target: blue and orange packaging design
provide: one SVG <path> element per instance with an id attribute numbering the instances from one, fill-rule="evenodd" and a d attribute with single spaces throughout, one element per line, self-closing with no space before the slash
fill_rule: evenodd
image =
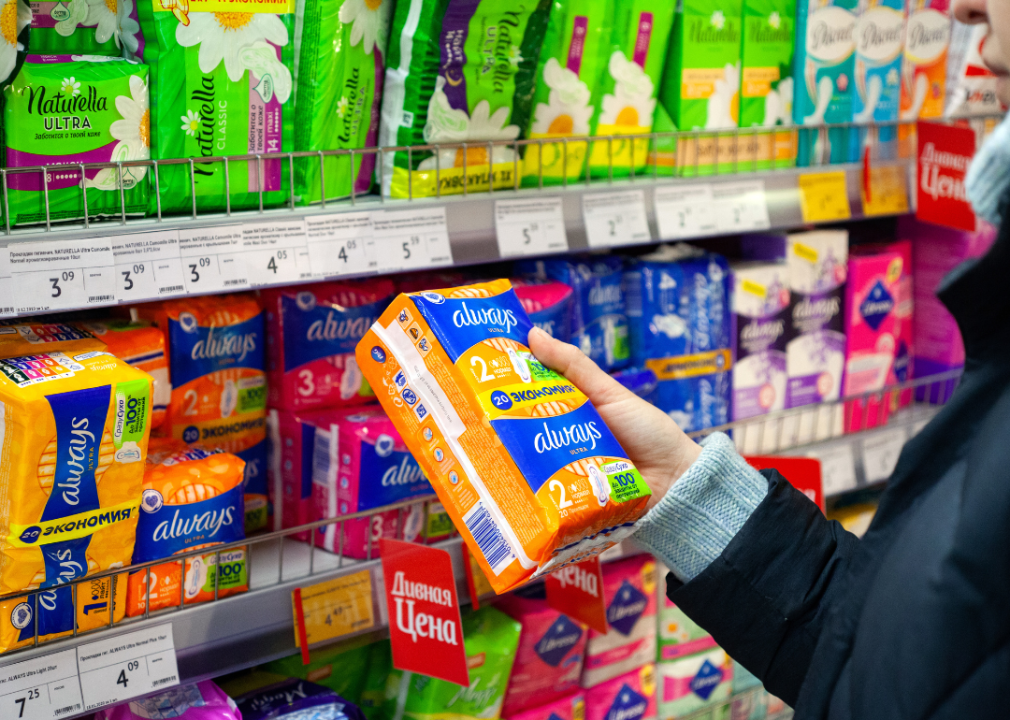
<path id="1" fill-rule="evenodd" d="M 27 590 L 29 595 L 0 603 L 0 652 L 33 644 L 37 626 L 40 642 L 72 633 L 76 624 L 78 630 L 93 629 L 124 617 L 126 577 L 107 577 L 80 584 L 75 589 L 66 584 L 87 576 L 129 565 L 133 550 L 150 428 L 151 377 L 102 350 L 72 356 L 57 351 L 0 360 L 0 596 Z M 111 608 L 115 587 L 115 608 Z"/>
<path id="2" fill-rule="evenodd" d="M 165 423 L 158 433 L 210 450 L 215 449 L 234 454 L 245 461 L 245 527 L 246 533 L 265 528 L 268 520 L 266 403 L 267 389 L 264 354 L 265 336 L 263 312 L 252 295 L 226 295 L 189 298 L 139 306 L 139 316 L 155 321 L 167 339 L 172 392 Z"/>
<path id="3" fill-rule="evenodd" d="M 144 478 L 133 563 L 138 564 L 187 552 L 235 542 L 244 539 L 244 461 L 231 454 L 188 446 L 180 440 L 155 438 L 151 441 Z M 178 607 L 181 601 L 187 605 L 230 596 L 248 589 L 246 547 L 220 551 L 214 550 L 185 559 L 185 573 L 179 560 L 130 573 L 127 598 L 127 615 L 131 617 L 169 607 Z"/>
<path id="4" fill-rule="evenodd" d="M 629 534 L 635 521 L 643 514 L 651 491 L 586 396 L 564 377 L 540 364 L 528 349 L 528 334 L 533 326 L 507 279 L 461 287 L 398 296 L 357 346 L 357 362 L 398 431 L 431 482 L 439 498 L 496 592 L 506 592 L 532 579 L 600 553 Z"/>

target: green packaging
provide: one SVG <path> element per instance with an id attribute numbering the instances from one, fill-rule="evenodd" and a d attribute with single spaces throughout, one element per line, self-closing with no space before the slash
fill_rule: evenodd
<path id="1" fill-rule="evenodd" d="M 521 624 L 494 608 L 488 606 L 463 615 L 462 620 L 465 650 L 468 661 L 470 686 L 466 687 L 425 676 L 393 669 L 388 676 L 385 700 L 385 719 L 398 718 L 405 720 L 437 720 L 451 715 L 456 720 L 497 720 L 500 716 L 502 704 L 518 646 Z"/>
<path id="2" fill-rule="evenodd" d="M 600 85 L 610 50 L 611 22 L 614 0 L 555 0 L 552 4 L 549 21 L 537 69 L 533 111 L 526 135 L 529 139 L 551 139 L 584 137 L 589 135 L 594 112 L 592 93 Z M 524 152 L 523 185 L 529 187 L 541 184 L 554 185 L 581 178 L 589 149 L 587 141 L 569 140 L 565 142 L 549 142 L 528 145 Z"/>
<path id="3" fill-rule="evenodd" d="M 392 0 L 365 2 L 361 0 L 298 0 L 294 47 L 295 57 L 295 125 L 294 146 L 296 151 L 322 151 L 373 147 L 377 144 L 381 93 Z M 324 188 L 327 201 L 350 196 L 352 183 L 352 163 L 349 155 L 326 155 L 321 167 L 318 157 L 296 159 L 296 195 L 302 204 L 320 203 Z M 376 155 L 355 154 L 353 165 L 354 192 L 362 193 L 369 191 L 376 162 Z"/>
<path id="4" fill-rule="evenodd" d="M 259 12 L 256 0 L 237 0 L 234 12 L 188 12 L 167 10 L 161 0 L 140 0 L 139 13 L 145 40 L 144 60 L 151 68 L 151 127 L 154 158 L 194 158 L 192 176 L 189 163 L 159 166 L 161 213 L 193 213 L 195 189 L 197 212 L 219 212 L 227 209 L 238 210 L 259 208 L 261 188 L 264 208 L 289 202 L 290 176 L 287 159 L 231 160 L 226 167 L 224 161 L 209 161 L 202 158 L 287 152 L 293 149 L 293 48 L 294 15 Z M 151 213 L 157 205 L 152 192 Z"/>
<path id="5" fill-rule="evenodd" d="M 740 128 L 748 128 L 786 126 L 792 125 L 793 84 L 792 72 L 794 48 L 796 0 L 743 0 L 743 32 L 741 57 Z M 795 163 L 795 129 L 741 135 L 738 149 L 740 170 L 765 170 L 775 167 L 792 167 Z"/>
<path id="6" fill-rule="evenodd" d="M 593 136 L 628 135 L 646 135 L 652 132 L 657 95 L 674 19 L 674 3 L 664 0 L 615 0 L 610 52 L 606 69 L 593 97 L 595 111 L 592 129 Z M 625 177 L 634 172 L 644 171 L 648 158 L 649 140 L 645 138 L 633 142 L 627 139 L 593 142 L 589 162 L 591 175 L 595 178 Z"/>
<path id="7" fill-rule="evenodd" d="M 682 0 L 678 7 L 672 41 L 668 52 L 656 116 L 655 131 L 661 133 L 737 128 L 738 123 L 742 9 L 741 0 Z M 715 172 L 732 172 L 736 157 L 734 135 L 702 134 L 688 137 L 666 137 L 656 141 L 654 159 L 660 175 L 706 175 Z"/>
<path id="8" fill-rule="evenodd" d="M 358 703 L 365 686 L 373 650 L 380 647 L 382 643 L 368 643 L 360 637 L 350 641 L 312 650 L 311 661 L 308 665 L 304 665 L 300 653 L 262 665 L 262 670 L 286 677 L 294 677 L 307 680 L 330 689 L 351 702 Z"/>
<path id="9" fill-rule="evenodd" d="M 86 54 L 119 57 L 126 51 L 129 56 L 136 55 L 143 41 L 134 0 L 31 0 L 31 53 L 42 55 Z"/>
<path id="10" fill-rule="evenodd" d="M 148 100 L 148 67 L 125 59 L 90 56 L 29 56 L 10 85 L 4 87 L 3 134 L 3 165 L 9 168 L 66 165 L 66 170 L 48 172 L 44 183 L 41 172 L 7 174 L 10 221 L 16 225 L 46 222 L 45 189 L 48 185 L 50 222 L 83 219 L 85 210 L 79 164 L 149 159 L 150 139 Z M 86 169 L 83 174 L 89 218 L 121 216 L 119 173 L 117 169 Z M 146 167 L 127 167 L 121 172 L 126 215 L 142 215 L 147 207 L 149 186 Z"/>
<path id="11" fill-rule="evenodd" d="M 378 176 L 384 196 L 405 197 L 485 191 L 492 187 L 512 187 L 518 183 L 519 157 L 511 144 L 489 145 L 487 141 L 514 141 L 527 125 L 533 98 L 535 69 L 547 24 L 551 0 L 523 3 L 506 0 L 400 0 L 394 12 L 388 65 L 383 92 L 380 146 L 413 146 L 441 143 L 474 143 L 466 148 L 447 148 L 439 151 L 417 150 L 384 153 Z"/>

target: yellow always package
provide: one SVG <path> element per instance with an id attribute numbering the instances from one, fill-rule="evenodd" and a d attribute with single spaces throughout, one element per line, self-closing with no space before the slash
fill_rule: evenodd
<path id="1" fill-rule="evenodd" d="M 147 374 L 101 350 L 75 355 L 54 352 L 0 360 L 0 596 L 23 591 L 38 591 L 0 602 L 0 652 L 33 643 L 36 626 L 41 640 L 51 639 L 73 631 L 75 614 L 81 631 L 109 623 L 111 588 L 116 584 L 115 618 L 121 618 L 125 610 L 126 577 L 108 578 L 78 585 L 74 610 L 74 589 L 65 585 L 85 576 L 131 564 L 149 435 L 151 380 Z"/>
<path id="2" fill-rule="evenodd" d="M 357 363 L 429 480 L 497 593 L 598 553 L 630 534 L 633 523 L 644 513 L 650 490 L 586 396 L 565 378 L 541 365 L 528 350 L 527 337 L 532 325 L 507 279 L 458 288 L 399 295 L 356 346 Z"/>

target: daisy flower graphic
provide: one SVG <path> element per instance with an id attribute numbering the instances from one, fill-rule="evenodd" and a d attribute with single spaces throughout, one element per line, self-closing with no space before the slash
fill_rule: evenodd
<path id="1" fill-rule="evenodd" d="M 201 118 L 200 114 L 188 109 L 186 116 L 181 116 L 182 125 L 181 129 L 189 136 L 194 137 L 199 129 Z"/>
<path id="2" fill-rule="evenodd" d="M 627 59 L 619 49 L 613 53 L 608 64 L 609 71 L 615 82 L 614 93 L 604 95 L 599 121 L 601 125 L 615 125 L 622 131 L 650 127 L 655 108 L 654 87 L 652 81 L 639 65 Z"/>
<path id="3" fill-rule="evenodd" d="M 725 18 L 724 13 L 720 10 L 715 10 L 710 19 L 710 24 L 720 30 L 724 29 L 725 22 Z"/>
<path id="4" fill-rule="evenodd" d="M 349 104 L 349 102 L 346 97 L 341 97 L 337 104 L 336 112 L 339 118 L 345 117 Z"/>
<path id="5" fill-rule="evenodd" d="M 565 136 L 588 134 L 590 121 L 594 108 L 589 103 L 591 94 L 586 84 L 572 71 L 560 65 L 556 58 L 551 58 L 546 63 L 543 73 L 544 83 L 551 88 L 548 98 L 548 103 L 537 103 L 535 110 L 532 131 L 537 134 Z"/>
<path id="6" fill-rule="evenodd" d="M 110 125 L 110 134 L 118 141 L 112 152 L 111 161 L 116 162 L 123 162 L 135 160 L 145 160 L 150 158 L 150 117 L 148 87 L 147 81 L 135 75 L 130 77 L 130 95 L 115 97 L 115 104 L 121 118 Z M 106 190 L 118 190 L 119 174 L 118 169 L 106 168 L 99 171 L 94 179 L 86 180 L 86 186 Z M 123 189 L 134 188 L 146 175 L 147 167 L 122 167 Z"/>
<path id="7" fill-rule="evenodd" d="M 777 29 L 781 26 L 781 19 L 780 15 L 777 11 L 773 11 L 769 16 L 768 21 L 770 27 Z"/>
<path id="8" fill-rule="evenodd" d="M 114 39 L 117 47 L 125 46 L 132 52 L 136 52 L 139 46 L 136 36 L 140 29 L 138 22 L 131 17 L 134 7 L 133 0 L 87 0 L 87 13 L 86 18 L 81 24 L 85 26 L 95 26 L 96 40 L 100 43 L 107 42 L 110 38 Z"/>
<path id="9" fill-rule="evenodd" d="M 77 81 L 75 77 L 72 76 L 68 78 L 64 78 L 61 85 L 61 92 L 66 95 L 75 96 L 80 94 L 81 83 Z"/>
<path id="10" fill-rule="evenodd" d="M 240 58 L 240 51 L 259 41 L 267 41 L 277 46 L 286 46 L 290 40 L 287 28 L 277 15 L 266 13 L 225 12 L 194 12 L 189 14 L 190 25 L 178 25 L 176 29 L 176 41 L 184 47 L 199 46 L 198 65 L 202 73 L 211 73 L 223 59 L 229 80 L 236 82 L 241 80 L 247 68 Z"/>
<path id="11" fill-rule="evenodd" d="M 31 23 L 32 11 L 24 0 L 0 0 L 0 82 L 8 77 L 15 67 L 18 51 L 25 49 L 18 41 L 18 36 Z"/>
<path id="12" fill-rule="evenodd" d="M 374 47 L 378 47 L 380 52 L 384 54 L 388 32 L 388 26 L 392 3 L 388 0 L 344 0 L 339 12 L 339 20 L 343 23 L 352 25 L 350 41 L 353 47 L 363 42 L 363 51 L 367 54 L 371 54 Z"/>

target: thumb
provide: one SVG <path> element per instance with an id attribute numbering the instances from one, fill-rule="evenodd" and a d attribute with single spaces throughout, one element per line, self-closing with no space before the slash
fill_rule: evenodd
<path id="1" fill-rule="evenodd" d="M 528 343 L 531 351 L 542 364 L 564 376 L 588 397 L 593 404 L 599 406 L 625 399 L 632 393 L 605 372 L 576 346 L 556 339 L 541 329 L 535 327 L 528 333 Z"/>

